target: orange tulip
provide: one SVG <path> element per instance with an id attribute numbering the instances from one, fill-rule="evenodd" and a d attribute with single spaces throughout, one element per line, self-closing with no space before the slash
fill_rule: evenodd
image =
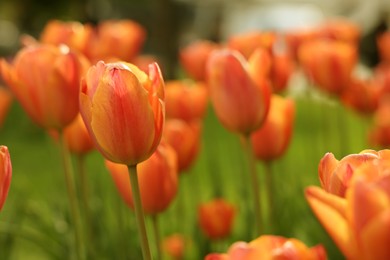
<path id="1" fill-rule="evenodd" d="M 390 110 L 390 103 L 387 96 L 380 104 L 379 108 L 375 111 L 374 116 L 373 125 L 369 132 L 368 136 L 370 144 L 383 148 L 388 147 L 390 146 L 390 120 L 389 116 Z"/>
<path id="2" fill-rule="evenodd" d="M 82 118 L 80 114 L 79 114 L 73 122 L 68 126 L 64 129 L 64 136 L 68 146 L 70 152 L 74 153 L 75 154 L 82 155 L 87 153 L 94 149 L 94 144 L 90 136 Z"/>
<path id="3" fill-rule="evenodd" d="M 190 121 L 194 119 L 198 119 L 203 118 L 206 112 L 208 101 L 208 93 L 205 84 L 200 82 L 194 83 L 188 81 L 183 81 L 176 80 L 172 81 L 166 81 L 165 95 L 166 115 L 169 118 L 176 118 L 181 119 L 186 121 Z"/>
<path id="4" fill-rule="evenodd" d="M 340 94 L 348 85 L 353 70 L 357 61 L 357 53 L 356 46 L 339 41 L 319 40 L 308 42 L 302 45 L 299 50 L 299 60 L 307 76 L 321 89 L 332 94 Z"/>
<path id="5" fill-rule="evenodd" d="M 229 38 L 227 43 L 227 47 L 231 49 L 236 50 L 241 53 L 244 57 L 248 59 L 257 48 L 263 48 L 269 52 L 270 52 L 276 40 L 276 36 L 274 32 L 249 31 L 251 32 L 248 32 L 234 35 Z"/>
<path id="6" fill-rule="evenodd" d="M 12 165 L 9 152 L 7 147 L 5 146 L 0 146 L 0 212 L 1 210 L 7 197 L 11 181 L 12 175 Z"/>
<path id="7" fill-rule="evenodd" d="M 235 215 L 235 206 L 222 199 L 215 199 L 205 203 L 201 204 L 198 208 L 198 219 L 200 227 L 203 233 L 210 239 L 221 239 L 226 237 L 230 234 L 233 227 Z"/>
<path id="8" fill-rule="evenodd" d="M 161 143 L 151 157 L 137 166 L 138 174 L 138 179 L 143 209 L 146 214 L 156 214 L 165 210 L 174 199 L 177 192 L 178 182 L 177 163 L 176 152 L 167 144 L 161 141 Z M 125 202 L 130 208 L 134 209 L 134 205 L 128 169 L 127 165 L 113 163 L 113 162 L 106 160 L 105 163 L 107 168 L 110 172 L 117 188 L 121 196 Z"/>
<path id="9" fill-rule="evenodd" d="M 184 255 L 185 247 L 186 242 L 183 236 L 179 234 L 173 234 L 163 239 L 162 244 L 162 248 L 163 252 L 171 258 L 169 259 L 175 260 L 179 260 L 183 259 Z"/>
<path id="10" fill-rule="evenodd" d="M 387 159 L 390 154 L 389 152 L 385 150 L 377 152 L 373 150 L 364 150 L 358 154 L 351 154 L 346 156 L 342 159 L 340 161 L 336 159 L 332 153 L 327 153 L 321 160 L 319 164 L 318 169 L 319 177 L 322 188 L 326 191 L 341 197 L 344 197 L 347 189 L 350 185 L 351 178 L 354 174 L 355 170 L 362 165 L 367 164 L 371 164 L 378 160 Z"/>
<path id="11" fill-rule="evenodd" d="M 382 62 L 390 64 L 390 31 L 386 31 L 379 35 L 376 40 L 377 46 L 381 60 Z"/>
<path id="12" fill-rule="evenodd" d="M 137 55 L 136 57 L 131 60 L 131 63 L 138 67 L 141 70 L 146 73 L 148 73 L 149 69 L 149 64 L 156 63 L 158 63 L 159 65 L 158 58 L 152 55 Z"/>
<path id="13" fill-rule="evenodd" d="M 291 238 L 288 239 L 280 236 L 267 235 L 263 235 L 248 243 L 244 242 L 236 242 L 231 245 L 226 254 L 221 254 L 213 253 L 206 256 L 205 260 L 283 260 L 294 260 L 298 259 L 307 260 L 326 260 L 327 258 L 325 250 L 321 244 L 310 248 L 297 239 Z"/>
<path id="14" fill-rule="evenodd" d="M 80 81 L 89 66 L 89 62 L 83 57 L 71 51 L 65 46 L 38 45 L 22 48 L 14 59 L 12 66 L 3 59 L 0 62 L 0 73 L 3 78 L 25 110 L 34 121 L 42 127 L 49 129 L 62 129 L 74 120 L 79 110 L 78 103 L 78 96 Z"/>
<path id="15" fill-rule="evenodd" d="M 155 151 L 161 139 L 164 120 L 164 82 L 157 63 L 149 65 L 149 76 L 132 64 L 122 62 L 105 64 L 101 61 L 89 69 L 88 73 L 81 83 L 80 102 L 80 112 L 91 137 L 94 141 L 97 148 L 105 158 L 114 162 L 133 165 L 145 160 Z"/>
<path id="16" fill-rule="evenodd" d="M 272 84 L 272 88 L 274 93 L 279 93 L 286 89 L 286 88 L 291 77 L 294 71 L 295 66 L 291 56 L 288 53 L 284 52 L 282 53 L 275 53 L 272 57 L 272 63 L 270 71 L 270 79 Z"/>
<path id="17" fill-rule="evenodd" d="M 12 103 L 13 97 L 10 91 L 3 87 L 0 87 L 0 129 L 3 125 L 5 120 L 8 113 L 10 107 Z"/>
<path id="18" fill-rule="evenodd" d="M 344 19 L 333 19 L 326 21 L 320 25 L 319 32 L 319 37 L 327 39 L 342 41 L 347 43 L 354 44 L 358 44 L 360 37 L 361 32 L 359 26 L 355 23 L 351 21 Z"/>
<path id="19" fill-rule="evenodd" d="M 208 59 L 211 52 L 219 48 L 219 45 L 213 42 L 205 40 L 199 40 L 192 43 L 181 49 L 179 54 L 180 62 L 189 76 L 193 78 L 194 80 L 201 81 L 205 80 L 206 76 L 206 64 Z"/>
<path id="20" fill-rule="evenodd" d="M 289 144 L 291 139 L 295 114 L 295 104 L 293 100 L 279 96 L 274 94 L 271 99 L 271 104 L 269 113 L 263 125 L 259 129 L 252 133 L 251 138 L 252 145 L 255 156 L 258 160 L 268 161 L 275 160 L 284 154 Z"/>
<path id="21" fill-rule="evenodd" d="M 222 50 L 213 52 L 207 64 L 208 76 L 208 84 L 210 96 L 215 111 L 217 116 L 221 122 L 228 130 L 246 135 L 259 128 L 267 115 L 270 101 L 270 89 L 262 73 L 261 55 L 258 55 L 258 51 L 254 52 L 248 62 L 238 52 L 230 50 Z"/>
<path id="22" fill-rule="evenodd" d="M 199 152 L 201 139 L 201 122 L 196 120 L 189 122 L 184 121 L 179 119 L 168 119 L 165 124 L 163 135 L 165 139 L 175 150 L 177 154 L 178 158 L 178 169 L 179 173 L 180 173 L 190 168 L 190 167 L 194 162 Z"/>
<path id="23" fill-rule="evenodd" d="M 292 57 L 296 62 L 298 59 L 298 53 L 301 46 L 305 43 L 309 41 L 311 41 L 318 38 L 319 36 L 319 32 L 317 27 L 314 27 L 310 28 L 302 28 L 293 30 L 286 32 L 285 37 L 285 41 L 289 52 L 292 56 Z"/>
<path id="24" fill-rule="evenodd" d="M 377 159 L 375 163 L 363 164 L 357 168 L 344 198 L 331 194 L 317 187 L 312 186 L 306 189 L 306 198 L 315 215 L 347 259 L 371 260 L 372 259 L 390 259 L 390 194 L 389 190 L 390 184 L 390 170 L 389 157 L 390 151 L 385 152 L 387 158 L 385 160 Z"/>

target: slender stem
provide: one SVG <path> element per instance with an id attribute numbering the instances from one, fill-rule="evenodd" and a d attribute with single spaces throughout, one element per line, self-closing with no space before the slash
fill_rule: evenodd
<path id="1" fill-rule="evenodd" d="M 273 188 L 272 167 L 271 162 L 266 162 L 264 163 L 265 167 L 265 176 L 266 188 L 268 203 L 268 225 L 272 232 L 273 225 L 274 207 Z"/>
<path id="2" fill-rule="evenodd" d="M 157 260 L 161 260 L 161 246 L 160 233 L 158 221 L 158 217 L 157 214 L 153 214 L 155 215 L 152 215 L 152 219 L 154 234 L 155 237 L 156 251 Z"/>
<path id="3" fill-rule="evenodd" d="M 138 181 L 137 170 L 137 165 L 130 166 L 130 164 L 128 167 L 132 192 L 135 211 L 136 216 L 136 220 L 140 237 L 141 246 L 143 257 L 144 260 L 152 260 L 148 241 L 145 223 L 143 210 L 140 193 Z"/>
<path id="4" fill-rule="evenodd" d="M 243 143 L 243 144 L 245 148 L 248 160 L 249 165 L 249 169 L 252 187 L 253 197 L 254 206 L 255 222 L 255 226 L 257 234 L 258 235 L 262 234 L 262 220 L 260 196 L 259 186 L 257 173 L 256 168 L 256 163 L 252 149 L 250 139 L 250 135 L 244 136 Z"/>
<path id="5" fill-rule="evenodd" d="M 73 168 L 72 167 L 70 155 L 69 151 L 67 147 L 65 138 L 62 132 L 60 133 L 61 139 L 60 143 L 61 149 L 61 155 L 63 163 L 65 179 L 66 186 L 69 202 L 71 218 L 74 227 L 75 245 L 77 257 L 80 260 L 84 259 L 84 252 L 82 234 L 82 229 L 79 209 L 74 180 Z"/>

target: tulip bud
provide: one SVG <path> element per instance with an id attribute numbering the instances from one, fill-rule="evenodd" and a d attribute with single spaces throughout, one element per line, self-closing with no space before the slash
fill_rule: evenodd
<path id="1" fill-rule="evenodd" d="M 12 166 L 9 152 L 7 147 L 5 146 L 0 146 L 0 212 L 1 210 L 7 197 L 11 181 L 12 175 Z"/>

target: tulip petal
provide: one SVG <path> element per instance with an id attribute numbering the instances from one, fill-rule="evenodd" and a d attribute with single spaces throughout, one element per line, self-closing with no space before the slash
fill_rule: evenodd
<path id="1" fill-rule="evenodd" d="M 319 177 L 321 185 L 321 187 L 328 191 L 330 183 L 330 180 L 334 170 L 335 170 L 339 161 L 337 160 L 333 154 L 334 153 L 326 153 L 325 155 L 320 161 L 318 168 Z"/>

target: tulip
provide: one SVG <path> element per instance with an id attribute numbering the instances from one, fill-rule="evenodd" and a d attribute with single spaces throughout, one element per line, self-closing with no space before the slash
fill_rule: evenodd
<path id="1" fill-rule="evenodd" d="M 327 39 L 336 40 L 352 44 L 358 44 L 360 37 L 361 31 L 359 25 L 351 21 L 344 19 L 335 19 L 326 21 L 319 26 L 319 37 Z"/>
<path id="2" fill-rule="evenodd" d="M 171 203 L 176 196 L 178 185 L 177 160 L 175 151 L 166 142 L 161 142 L 157 149 L 150 158 L 141 163 L 137 166 L 139 186 L 143 208 L 146 215 L 147 214 L 153 215 L 164 211 Z M 114 163 L 108 160 L 105 160 L 106 167 L 110 172 L 116 186 L 122 198 L 129 207 L 134 209 L 134 205 L 132 189 L 130 183 L 129 173 L 126 165 Z"/>
<path id="3" fill-rule="evenodd" d="M 369 132 L 368 139 L 369 137 L 369 143 L 375 146 L 382 147 L 388 147 L 390 144 L 390 120 L 388 114 L 389 116 L 390 110 L 390 103 L 387 96 L 382 102 L 381 102 L 379 107 L 375 112 L 374 114 L 373 125 Z"/>
<path id="4" fill-rule="evenodd" d="M 286 52 L 281 52 L 283 53 L 275 53 L 272 57 L 272 63 L 270 71 L 270 79 L 272 84 L 272 88 L 274 93 L 279 93 L 286 89 L 288 85 L 288 83 L 294 71 L 294 67 L 295 67 L 291 56 Z"/>
<path id="5" fill-rule="evenodd" d="M 263 161 L 271 161 L 276 159 L 283 155 L 289 145 L 292 135 L 295 112 L 295 104 L 293 100 L 279 96 L 274 94 L 271 99 L 271 104 L 269 113 L 263 125 L 259 129 L 252 133 L 251 138 L 253 150 L 256 158 Z"/>
<path id="6" fill-rule="evenodd" d="M 2 209 L 8 194 L 12 176 L 12 165 L 10 155 L 8 150 L 8 146 L 0 146 L 0 211 Z"/>
<path id="7" fill-rule="evenodd" d="M 162 247 L 164 252 L 173 260 L 179 260 L 183 259 L 185 250 L 186 244 L 185 238 L 182 235 L 178 234 L 172 234 L 164 239 L 162 242 Z"/>
<path id="8" fill-rule="evenodd" d="M 73 154 L 81 155 L 85 154 L 89 152 L 94 148 L 94 144 L 82 119 L 81 115 L 79 114 L 73 122 L 68 126 L 64 129 L 64 136 L 68 146 L 70 152 L 75 153 Z"/>
<path id="9" fill-rule="evenodd" d="M 200 227 L 202 231 L 208 238 L 213 240 L 225 238 L 230 234 L 233 227 L 235 215 L 235 206 L 222 199 L 215 199 L 205 203 L 199 205 L 198 210 L 198 219 Z"/>
<path id="10" fill-rule="evenodd" d="M 377 159 L 375 163 L 363 164 L 356 169 L 345 198 L 341 198 L 333 194 L 328 193 L 324 190 L 314 186 L 308 187 L 305 192 L 306 198 L 315 215 L 336 244 L 347 259 L 369 260 L 374 259 L 390 259 L 390 250 L 388 245 L 390 244 L 390 199 L 389 186 L 390 188 L 389 160 L 388 151 L 386 151 L 386 160 Z"/>
<path id="11" fill-rule="evenodd" d="M 23 48 L 18 53 L 14 60 L 12 65 L 7 62 L 3 59 L 0 62 L 0 74 L 8 85 L 13 93 L 24 109 L 35 122 L 40 126 L 47 129 L 62 129 L 74 120 L 79 110 L 78 103 L 78 96 L 80 81 L 89 66 L 89 62 L 84 57 L 73 52 L 63 45 L 58 47 L 46 45 L 38 45 Z"/>
<path id="12" fill-rule="evenodd" d="M 219 48 L 219 45 L 213 42 L 205 40 L 198 40 L 180 49 L 179 58 L 182 66 L 189 76 L 195 80 L 200 81 L 204 81 L 206 78 L 206 64 L 210 54 L 215 50 Z"/>
<path id="13" fill-rule="evenodd" d="M 0 129 L 3 125 L 13 100 L 13 96 L 10 91 L 3 87 L 0 87 Z"/>
<path id="14" fill-rule="evenodd" d="M 299 60 L 307 76 L 322 90 L 332 94 L 340 94 L 348 85 L 352 73 L 357 61 L 357 53 L 356 46 L 354 45 L 339 41 L 319 40 L 307 42 L 299 48 Z"/>
<path id="15" fill-rule="evenodd" d="M 149 76 L 131 64 L 122 62 L 105 64 L 101 61 L 89 69 L 88 73 L 81 83 L 80 98 L 80 112 L 90 135 L 94 141 L 97 148 L 105 158 L 114 162 L 130 165 L 134 165 L 147 159 L 157 148 L 161 138 L 164 120 L 164 83 L 157 63 L 149 65 Z"/>
<path id="16" fill-rule="evenodd" d="M 390 64 L 390 31 L 387 31 L 382 33 L 377 37 L 376 42 L 380 57 L 381 61 L 385 63 Z"/>
<path id="17" fill-rule="evenodd" d="M 310 28 L 301 28 L 293 30 L 287 31 L 285 35 L 285 41 L 289 52 L 292 56 L 292 57 L 296 62 L 298 59 L 298 53 L 300 48 L 303 44 L 307 42 L 318 38 L 319 36 L 319 32 L 317 27 L 312 27 Z"/>
<path id="18" fill-rule="evenodd" d="M 229 38 L 227 43 L 227 47 L 231 49 L 239 51 L 244 57 L 248 59 L 257 48 L 263 48 L 269 52 L 272 48 L 273 44 L 275 43 L 276 37 L 275 33 L 273 32 L 250 31 L 245 33 L 237 34 L 230 37 Z"/>
<path id="19" fill-rule="evenodd" d="M 366 164 L 372 164 L 379 160 L 386 160 L 390 154 L 390 151 L 384 150 L 377 152 L 373 150 L 364 150 L 357 154 L 351 154 L 344 157 L 340 161 L 336 159 L 332 153 L 327 153 L 321 160 L 318 167 L 319 178 L 320 180 L 321 186 L 324 190 L 337 196 L 344 197 L 346 191 L 350 185 L 351 178 L 355 173 L 356 169 Z"/>
<path id="20" fill-rule="evenodd" d="M 263 235 L 248 243 L 244 242 L 236 242 L 231 245 L 226 254 L 221 254 L 213 253 L 206 256 L 204 260 L 259 260 L 257 259 L 266 260 L 293 260 L 297 259 L 312 260 L 327 260 L 326 252 L 322 245 L 318 245 L 310 248 L 300 241 L 293 238 L 288 239 L 280 236 L 267 235 Z"/>
<path id="21" fill-rule="evenodd" d="M 262 67 L 259 52 L 255 52 L 247 62 L 242 55 L 235 51 L 229 50 L 214 51 L 207 64 L 208 76 L 208 82 L 210 97 L 217 116 L 221 122 L 228 130 L 242 134 L 247 135 L 260 127 L 264 121 L 268 111 L 270 100 L 270 89 L 261 71 Z"/>
<path id="22" fill-rule="evenodd" d="M 204 83 L 201 82 L 193 83 L 189 81 L 183 81 L 176 80 L 172 81 L 166 81 L 165 95 L 166 115 L 169 118 L 174 118 L 181 119 L 186 121 L 190 121 L 194 119 L 198 119 L 203 118 L 206 112 L 208 101 L 208 92 Z"/>

